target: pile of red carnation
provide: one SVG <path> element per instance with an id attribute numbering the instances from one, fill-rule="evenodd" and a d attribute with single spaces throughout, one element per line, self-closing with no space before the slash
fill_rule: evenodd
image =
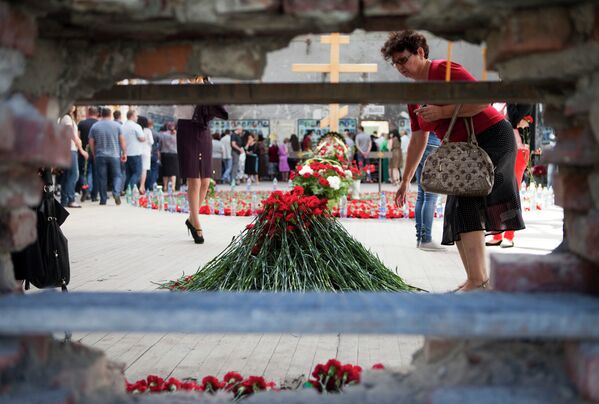
<path id="1" fill-rule="evenodd" d="M 304 195 L 304 188 L 300 186 L 295 186 L 291 192 L 274 191 L 268 198 L 263 201 L 263 208 L 258 221 L 266 224 L 267 233 L 270 235 L 276 234 L 277 227 L 283 226 L 288 231 L 292 231 L 300 227 L 309 228 L 311 219 L 317 216 L 328 215 L 327 199 Z"/>
<path id="2" fill-rule="evenodd" d="M 185 379 L 182 381 L 172 377 L 165 381 L 162 377 L 151 375 L 134 383 L 130 383 L 126 381 L 126 388 L 128 393 L 134 394 L 185 391 L 194 392 L 192 391 L 214 394 L 219 391 L 231 392 L 234 401 L 262 391 L 276 390 L 276 386 L 274 382 L 267 382 L 263 377 L 257 376 L 250 376 L 245 379 L 237 372 L 229 372 L 224 377 L 222 381 L 213 376 L 205 376 L 199 385 L 194 379 Z"/>
<path id="3" fill-rule="evenodd" d="M 345 386 L 355 385 L 360 383 L 362 367 L 350 364 L 343 364 L 339 361 L 335 359 L 331 359 L 325 364 L 317 364 L 312 373 L 312 378 L 303 387 L 312 387 L 321 393 L 326 392 L 331 393 L 342 392 Z M 384 369 L 383 364 L 377 363 L 371 368 L 377 370 Z"/>

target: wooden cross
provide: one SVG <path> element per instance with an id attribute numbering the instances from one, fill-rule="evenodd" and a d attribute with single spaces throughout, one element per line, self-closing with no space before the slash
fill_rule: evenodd
<path id="1" fill-rule="evenodd" d="M 339 77 L 340 73 L 364 73 L 377 72 L 378 68 L 378 64 L 340 64 L 340 50 L 339 45 L 344 44 L 349 44 L 350 40 L 349 36 L 337 33 L 333 33 L 329 35 L 324 35 L 320 37 L 321 43 L 326 44 L 330 44 L 330 60 L 329 64 L 292 64 L 292 72 L 317 72 L 330 74 L 330 83 L 339 83 Z M 347 115 L 348 111 L 348 107 L 344 105 L 341 109 L 339 104 L 329 104 L 329 116 L 320 121 L 320 128 L 330 127 L 330 131 L 339 132 L 339 119 Z"/>

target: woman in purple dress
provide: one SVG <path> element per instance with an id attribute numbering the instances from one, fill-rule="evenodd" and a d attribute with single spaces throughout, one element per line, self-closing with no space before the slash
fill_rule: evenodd
<path id="1" fill-rule="evenodd" d="M 216 117 L 228 120 L 228 112 L 221 106 L 196 105 L 192 119 L 179 119 L 177 125 L 177 143 L 179 162 L 180 176 L 187 179 L 188 191 L 187 195 L 189 206 L 189 217 L 185 223 L 196 244 L 204 243 L 203 233 L 199 219 L 199 209 L 206 197 L 210 183 L 212 171 L 212 139 L 209 127 L 209 122 Z"/>
<path id="2" fill-rule="evenodd" d="M 289 139 L 285 137 L 283 144 L 279 145 L 279 171 L 281 174 L 281 181 L 288 181 L 288 177 L 290 169 L 288 161 L 288 147 Z"/>

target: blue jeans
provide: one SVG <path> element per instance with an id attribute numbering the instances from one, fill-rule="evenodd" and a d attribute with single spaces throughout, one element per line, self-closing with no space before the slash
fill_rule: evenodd
<path id="1" fill-rule="evenodd" d="M 416 171 L 416 175 L 418 186 L 418 193 L 415 208 L 416 234 L 417 240 L 423 243 L 432 242 L 432 227 L 438 194 L 426 192 L 421 188 L 420 179 L 424 164 L 429 154 L 433 151 L 437 149 L 437 146 L 427 145 L 424 153 Z"/>
<path id="2" fill-rule="evenodd" d="M 136 184 L 139 188 L 142 171 L 142 155 L 137 155 L 135 156 L 127 156 L 127 161 L 125 162 L 126 176 L 124 185 L 123 190 L 127 190 L 130 185 L 132 189 Z"/>
<path id="3" fill-rule="evenodd" d="M 149 172 L 146 181 L 145 187 L 149 190 L 153 189 L 154 186 L 157 182 L 159 174 L 159 164 L 158 160 L 155 156 L 151 156 L 151 163 Z"/>
<path id="4" fill-rule="evenodd" d="M 71 166 L 67 169 L 64 170 L 61 180 L 61 204 L 65 206 L 75 201 L 75 188 L 77 181 L 79 177 L 78 160 L 78 151 L 71 151 Z"/>
<path id="5" fill-rule="evenodd" d="M 231 158 L 227 159 L 222 159 L 223 165 L 223 172 L 222 179 L 223 183 L 230 183 L 231 181 L 232 160 Z"/>
<path id="6" fill-rule="evenodd" d="M 90 195 L 93 193 L 93 160 L 90 156 L 86 162 L 82 155 L 78 155 L 78 159 L 79 165 L 78 164 L 79 172 L 79 176 L 78 180 L 76 184 L 76 190 L 82 190 L 83 186 L 86 182 L 88 186 L 87 191 Z M 87 163 L 87 175 L 85 178 L 85 166 Z"/>
<path id="7" fill-rule="evenodd" d="M 107 188 L 108 180 L 110 177 L 113 187 L 113 195 L 120 195 L 121 185 L 122 180 L 120 159 L 117 157 L 96 157 L 96 169 L 98 180 L 98 185 L 100 196 L 100 203 L 105 204 L 107 200 Z"/>

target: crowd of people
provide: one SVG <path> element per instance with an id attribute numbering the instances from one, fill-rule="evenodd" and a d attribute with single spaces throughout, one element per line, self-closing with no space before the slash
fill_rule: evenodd
<path id="1" fill-rule="evenodd" d="M 159 184 L 166 190 L 169 186 L 175 189 L 179 170 L 177 154 L 176 127 L 174 122 L 168 122 L 159 129 L 155 130 L 153 120 L 139 115 L 132 109 L 126 112 L 126 121 L 122 121 L 120 111 L 108 108 L 91 106 L 87 110 L 86 117 L 78 122 L 75 106 L 61 118 L 60 123 L 71 127 L 71 152 L 73 157 L 71 166 L 61 171 L 57 182 L 60 186 L 61 202 L 65 207 L 78 208 L 82 206 L 76 199 L 76 195 L 80 194 L 80 202 L 90 200 L 105 205 L 107 201 L 109 185 L 116 204 L 121 204 L 121 198 L 128 189 L 137 187 L 141 194 Z"/>
<path id="2" fill-rule="evenodd" d="M 60 123 L 71 127 L 71 145 L 72 163 L 70 167 L 61 171 L 58 178 L 62 205 L 71 208 L 80 208 L 83 201 L 90 200 L 104 205 L 109 197 L 109 188 L 116 203 L 120 205 L 120 198 L 130 188 L 137 187 L 141 195 L 158 185 L 165 189 L 178 189 L 185 179 L 180 176 L 177 142 L 177 127 L 174 121 L 167 122 L 159 128 L 155 128 L 152 119 L 138 115 L 134 109 L 127 110 L 124 122 L 119 110 L 112 111 L 109 107 L 88 107 L 85 118 L 79 121 L 75 106 L 60 119 Z M 247 181 L 257 184 L 261 181 L 288 181 L 289 173 L 293 171 L 305 152 L 313 151 L 319 141 L 314 131 L 308 131 L 301 139 L 294 133 L 280 141 L 276 135 L 266 138 L 261 134 L 239 128 L 212 134 L 212 178 L 218 182 L 232 185 Z M 405 134 L 396 130 L 386 133 L 368 135 L 361 126 L 355 134 L 346 129 L 343 134 L 349 151 L 349 157 L 356 165 L 373 166 L 375 170 L 382 170 L 382 181 L 399 185 L 403 163 L 401 139 Z M 371 159 L 368 154 L 375 151 L 391 152 L 391 158 L 383 160 L 382 166 L 378 168 L 378 159 Z M 379 177 L 368 172 L 367 182 Z"/>

